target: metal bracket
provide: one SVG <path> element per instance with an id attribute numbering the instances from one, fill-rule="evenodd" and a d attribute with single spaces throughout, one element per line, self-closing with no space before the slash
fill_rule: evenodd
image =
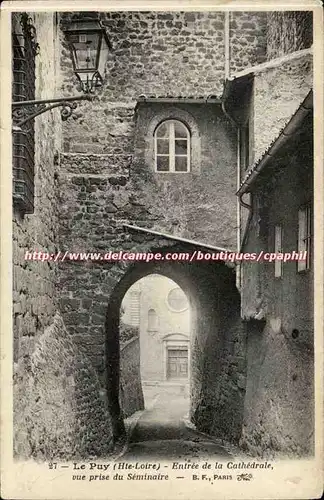
<path id="1" fill-rule="evenodd" d="M 21 127 L 26 123 L 38 116 L 57 107 L 62 107 L 61 112 L 61 117 L 63 121 L 68 119 L 77 107 L 77 101 L 87 100 L 88 101 L 92 101 L 95 97 L 88 94 L 72 97 L 51 99 L 28 101 L 12 102 L 13 131 L 17 132 L 21 131 Z"/>

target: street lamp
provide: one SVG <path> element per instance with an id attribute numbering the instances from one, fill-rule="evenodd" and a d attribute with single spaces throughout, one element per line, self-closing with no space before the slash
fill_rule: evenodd
<path id="1" fill-rule="evenodd" d="M 70 48 L 74 71 L 79 80 L 82 91 L 86 93 L 92 93 L 96 88 L 102 85 L 108 53 L 111 48 L 111 45 L 106 32 L 97 15 L 95 17 L 89 13 L 80 17 L 76 17 L 72 18 L 71 23 L 63 29 L 66 38 Z"/>
<path id="2" fill-rule="evenodd" d="M 91 101 L 96 88 L 102 86 L 108 52 L 112 48 L 105 30 L 101 23 L 97 13 L 87 13 L 79 13 L 78 16 L 73 16 L 69 23 L 63 26 L 63 30 L 70 48 L 72 59 L 73 69 L 79 80 L 81 89 L 83 94 L 72 97 L 37 100 L 16 101 L 12 102 L 13 132 L 19 133 L 22 129 L 21 127 L 37 116 L 57 107 L 61 107 L 61 116 L 63 120 L 66 120 L 77 106 L 77 102 L 84 100 Z M 30 23 L 30 19 L 26 16 L 25 23 Z"/>

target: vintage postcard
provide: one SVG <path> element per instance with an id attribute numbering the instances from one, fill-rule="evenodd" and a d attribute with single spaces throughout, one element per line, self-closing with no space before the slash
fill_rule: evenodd
<path id="1" fill-rule="evenodd" d="M 4 499 L 94 500 L 308 499 L 321 498 L 323 487 L 323 15 L 319 1 L 288 2 L 152 2 L 4 1 L 1 6 L 1 413 L 1 494 Z"/>

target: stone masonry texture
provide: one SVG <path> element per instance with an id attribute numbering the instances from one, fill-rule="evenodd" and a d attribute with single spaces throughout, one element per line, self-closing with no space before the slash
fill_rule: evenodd
<path id="1" fill-rule="evenodd" d="M 59 231 L 58 176 L 59 163 L 58 158 L 61 147 L 61 119 L 58 111 L 54 110 L 38 116 L 35 121 L 35 209 L 33 214 L 23 216 L 15 207 L 13 215 L 13 301 L 14 371 L 13 389 L 14 395 L 14 450 L 17 457 L 43 459 L 60 458 L 106 454 L 111 447 L 111 438 L 109 416 L 103 406 L 96 374 L 89 363 L 71 341 L 60 316 L 56 316 L 59 300 L 57 289 L 57 268 L 54 263 L 25 260 L 26 251 L 42 250 L 54 253 L 58 251 Z M 59 65 L 59 31 L 52 14 L 32 14 L 31 18 L 36 30 L 39 53 L 36 57 L 36 95 L 40 100 L 54 97 L 60 76 Z"/>
<path id="2" fill-rule="evenodd" d="M 266 51 L 267 21 L 268 17 L 266 12 L 230 12 L 229 26 L 230 30 L 229 38 L 230 48 L 230 73 L 231 75 L 255 65 L 262 63 L 266 60 Z"/>
<path id="3" fill-rule="evenodd" d="M 64 129 L 64 150 L 72 152 L 103 153 L 131 153 L 132 111 L 139 96 L 144 95 L 148 96 L 195 97 L 212 95 L 221 97 L 223 88 L 225 63 L 224 56 L 224 12 L 115 12 L 106 14 L 103 22 L 107 29 L 113 48 L 107 64 L 107 80 L 95 104 L 84 104 L 80 109 L 80 114 L 74 114 L 75 120 L 69 120 Z M 231 34 L 232 60 L 236 70 L 240 70 L 257 62 L 262 62 L 265 57 L 265 14 L 238 13 L 232 13 Z M 63 47 L 61 58 L 63 74 L 67 77 L 63 83 L 64 93 L 76 91 L 71 84 L 72 77 L 70 57 L 67 48 Z"/>
<path id="4" fill-rule="evenodd" d="M 61 133 L 58 113 L 52 112 L 40 116 L 35 122 L 35 210 L 33 215 L 22 216 L 18 211 L 14 210 L 13 227 L 13 306 L 14 320 L 13 324 L 15 345 L 14 353 L 15 359 L 27 354 L 33 350 L 34 336 L 50 324 L 54 316 L 57 303 L 56 286 L 56 269 L 54 265 L 25 260 L 25 251 L 46 248 L 55 253 L 58 233 L 58 215 L 56 199 L 57 191 L 55 153 L 59 150 Z M 42 41 L 41 47 L 36 59 L 36 91 L 38 98 L 48 98 L 55 90 L 55 80 L 54 75 L 58 70 L 58 60 L 53 42 L 55 38 L 55 27 L 50 16 L 43 14 L 34 14 L 34 23 L 37 27 L 38 39 Z M 34 286 L 29 286 L 32 281 Z"/>
<path id="5" fill-rule="evenodd" d="M 144 409 L 144 398 L 141 384 L 140 363 L 140 350 L 139 337 L 134 337 L 121 346 L 121 362 L 120 366 L 121 372 L 120 395 L 121 399 L 121 405 L 123 413 L 123 417 L 125 418 L 130 416 L 137 411 Z"/>
<path id="6" fill-rule="evenodd" d="M 106 455 L 112 450 L 112 436 L 109 423 L 109 417 L 104 402 L 100 397 L 100 387 L 97 376 L 86 357 L 75 345 L 66 330 L 60 314 L 56 314 L 53 322 L 38 339 L 31 357 L 22 357 L 15 367 L 14 384 L 14 452 L 20 458 L 33 458 L 39 460 L 86 458 Z"/>
<path id="7" fill-rule="evenodd" d="M 267 39 L 267 59 L 270 60 L 274 58 L 282 56 L 286 54 L 311 47 L 313 40 L 313 25 L 312 12 L 304 11 L 291 12 L 287 11 L 280 12 L 268 12 Z"/>

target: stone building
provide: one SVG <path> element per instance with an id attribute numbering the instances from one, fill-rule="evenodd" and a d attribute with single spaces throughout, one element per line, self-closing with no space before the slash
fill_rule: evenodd
<path id="1" fill-rule="evenodd" d="M 241 445 L 260 453 L 265 448 L 300 454 L 309 453 L 314 447 L 314 410 L 312 402 L 314 398 L 313 275 L 313 94 L 311 17 L 308 13 L 271 13 L 269 18 L 271 28 L 267 36 L 267 62 L 246 69 L 232 76 L 225 86 L 224 106 L 238 125 L 240 132 L 240 183 L 238 195 L 242 203 L 241 252 L 267 252 L 298 253 L 307 251 L 307 259 L 303 261 L 262 261 L 257 265 L 248 261 L 241 264 L 241 314 L 246 326 L 247 338 L 247 379 L 243 428 Z M 287 33 L 284 37 L 278 39 L 278 33 Z M 240 109 L 235 105 L 240 100 Z M 295 29 L 296 37 L 291 36 Z"/>
<path id="2" fill-rule="evenodd" d="M 54 456 L 64 458 L 95 455 L 108 452 L 112 445 L 112 434 L 106 423 L 109 416 L 104 404 L 97 374 L 66 330 L 60 311 L 58 283 L 58 269 L 54 262 L 33 260 L 28 252 L 44 250 L 55 254 L 59 248 L 60 207 L 59 202 L 59 167 L 58 160 L 62 142 L 62 124 L 60 114 L 56 108 L 28 122 L 13 133 L 13 295 L 14 419 L 14 454 L 19 457 L 50 458 Z M 57 15 L 46 13 L 13 13 L 12 19 L 13 75 L 13 101 L 57 98 L 60 85 L 60 46 L 61 32 Z"/>
<path id="3" fill-rule="evenodd" d="M 190 344 L 190 313 L 188 301 L 184 293 L 175 282 L 160 275 L 149 275 L 135 283 L 127 292 L 122 302 L 123 314 L 121 321 L 132 326 L 138 326 L 141 358 L 141 377 L 142 383 L 155 383 L 165 381 L 187 383 L 189 374 Z"/>
<path id="4" fill-rule="evenodd" d="M 234 267 L 222 261 L 188 262 L 166 261 L 169 252 L 235 250 L 238 245 L 261 245 L 259 214 L 248 217 L 237 202 L 236 189 L 250 192 L 249 179 L 264 161 L 266 151 L 299 108 L 311 87 L 311 19 L 308 13 L 226 12 L 124 12 L 99 13 L 111 44 L 103 85 L 92 102 L 83 102 L 63 124 L 56 109 L 35 118 L 33 129 L 16 131 L 14 137 L 14 274 L 15 446 L 17 456 L 105 456 L 124 432 L 123 417 L 143 408 L 139 364 L 140 353 L 136 342 L 120 348 L 119 329 L 121 303 L 132 285 L 149 274 L 158 274 L 172 279 L 187 296 L 191 312 L 190 331 L 190 418 L 199 430 L 243 446 L 254 454 L 304 454 L 310 451 L 310 437 L 299 448 L 296 443 L 311 408 L 312 395 L 301 375 L 312 367 L 312 318 L 293 317 L 297 299 L 303 304 L 312 279 L 311 272 L 294 276 L 291 270 L 282 281 L 268 280 L 269 267 L 243 265 L 238 275 Z M 71 57 L 63 32 L 73 13 L 29 13 L 24 22 L 31 26 L 21 38 L 21 14 L 13 14 L 13 46 L 17 45 L 14 69 L 14 100 L 77 95 L 79 86 L 72 69 Z M 76 252 L 136 251 L 162 255 L 162 259 L 149 262 L 100 261 L 79 259 L 35 261 L 27 253 L 36 250 L 63 255 Z M 275 199 L 293 178 L 271 157 L 265 169 L 273 183 L 258 184 L 258 197 L 264 201 L 263 190 L 270 189 L 269 221 L 276 218 Z M 267 355 L 276 368 L 283 366 L 283 342 L 290 358 L 286 406 L 280 399 L 281 385 L 286 383 L 288 373 L 279 371 L 272 380 L 272 366 L 261 362 Z M 24 84 L 36 83 L 26 96 L 17 91 L 20 59 L 29 67 L 35 61 L 35 73 Z M 291 186 L 290 202 L 303 204 L 309 201 L 312 189 L 301 181 Z M 285 318 L 278 311 L 280 285 L 291 289 Z M 294 161 L 288 151 L 296 139 L 296 135 L 282 147 L 290 159 L 289 169 L 300 169 L 300 160 Z M 30 59 L 22 51 L 28 37 L 38 44 Z M 27 145 L 21 161 L 21 137 L 34 140 L 35 155 Z M 295 408 L 298 415 L 293 425 L 284 419 Z M 252 279 L 269 286 L 266 292 L 251 284 Z M 277 356 L 260 353 L 270 343 Z M 305 394 L 305 409 L 295 406 Z M 305 139 L 305 159 L 309 151 L 309 141 Z M 283 420 L 278 439 L 277 419 Z M 273 175 L 272 160 L 280 174 Z M 292 189 L 301 189 L 297 200 Z M 297 342 L 290 335 L 298 329 Z M 291 228 L 289 246 L 295 238 Z M 263 389 L 269 385 L 269 397 Z"/>

